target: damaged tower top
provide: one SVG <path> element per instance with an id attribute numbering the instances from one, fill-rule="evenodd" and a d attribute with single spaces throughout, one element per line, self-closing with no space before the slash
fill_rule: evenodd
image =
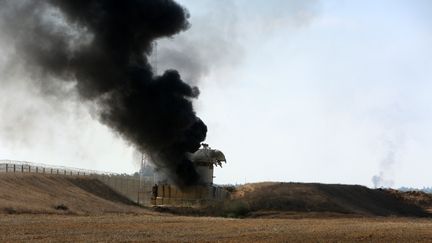
<path id="1" fill-rule="evenodd" d="M 201 143 L 201 148 L 194 153 L 190 153 L 188 157 L 193 164 L 197 172 L 200 177 L 200 183 L 198 184 L 205 185 L 212 185 L 214 176 L 214 167 L 218 166 L 222 167 L 222 163 L 226 163 L 226 158 L 222 151 L 215 149 L 210 148 L 209 144 Z M 172 182 L 168 176 L 164 173 L 163 169 L 156 168 L 154 172 L 155 183 L 160 184 L 172 184 Z"/>

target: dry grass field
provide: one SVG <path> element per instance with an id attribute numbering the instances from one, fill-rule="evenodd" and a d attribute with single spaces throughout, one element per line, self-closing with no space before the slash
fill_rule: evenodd
<path id="1" fill-rule="evenodd" d="M 0 175 L 0 242 L 105 242 L 109 241 L 144 242 L 323 242 L 354 242 L 358 241 L 375 242 L 432 242 L 432 218 L 425 217 L 423 208 L 431 205 L 428 197 L 421 194 L 403 194 L 381 190 L 373 190 L 357 186 L 287 183 L 269 183 L 249 184 L 239 188 L 235 191 L 233 203 L 225 205 L 234 215 L 248 206 L 240 218 L 178 216 L 138 207 L 97 180 L 91 178 L 36 175 Z M 181 211 L 173 213 L 188 214 L 192 211 Z"/>
<path id="2" fill-rule="evenodd" d="M 123 241 L 156 242 L 162 241 L 169 242 L 315 242 L 336 242 L 340 241 L 351 242 L 361 241 L 374 242 L 432 242 L 432 221 L 424 219 L 398 218 L 333 218 L 277 219 L 236 219 L 201 217 L 184 217 L 164 215 L 147 214 L 111 214 L 87 216 L 55 215 L 5 215 L 0 217 L 0 241 L 5 242 L 36 241 L 69 242 Z"/>

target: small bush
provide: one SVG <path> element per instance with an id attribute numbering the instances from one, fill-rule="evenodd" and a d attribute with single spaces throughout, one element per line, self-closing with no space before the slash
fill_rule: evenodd
<path id="1" fill-rule="evenodd" d="M 236 218 L 243 217 L 250 213 L 251 210 L 249 204 L 243 201 L 229 201 L 225 203 L 224 208 L 224 216 Z"/>
<path id="2" fill-rule="evenodd" d="M 63 204 L 58 204 L 60 205 L 56 205 L 54 208 L 57 210 L 67 211 L 68 209 L 68 207 L 67 206 Z"/>
<path id="3" fill-rule="evenodd" d="M 232 193 L 236 191 L 236 187 L 234 186 L 225 186 L 224 189 L 225 189 L 229 192 Z"/>
<path id="4" fill-rule="evenodd" d="M 15 208 L 11 207 L 7 207 L 3 209 L 4 212 L 8 214 L 16 214 L 17 212 L 17 210 Z"/>

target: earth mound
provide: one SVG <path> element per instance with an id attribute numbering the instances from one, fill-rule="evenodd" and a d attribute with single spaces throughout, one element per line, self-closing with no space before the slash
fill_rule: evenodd
<path id="1" fill-rule="evenodd" d="M 98 180 L 90 177 L 80 177 L 49 175 L 23 174 L 0 174 L 0 213 L 27 213 L 50 214 L 88 214 L 117 213 L 130 213 L 137 212 L 142 210 L 127 198 L 119 194 Z"/>
<path id="2" fill-rule="evenodd" d="M 394 216 L 421 217 L 430 216 L 425 208 L 412 200 L 408 200 L 398 194 L 392 193 L 387 190 L 375 189 L 371 189 L 363 186 L 355 185 L 328 184 L 310 183 L 286 183 L 264 182 L 260 183 L 246 184 L 236 188 L 232 195 L 231 203 L 243 206 L 239 207 L 250 216 L 264 216 L 274 215 L 275 212 L 292 212 L 313 213 L 355 215 L 366 216 Z"/>
<path id="3" fill-rule="evenodd" d="M 423 208 L 427 211 L 431 213 L 432 213 L 432 194 L 427 193 L 420 191 L 402 191 L 391 189 L 385 189 L 388 193 L 392 194 L 395 197 L 401 200 L 418 205 L 418 206 Z"/>

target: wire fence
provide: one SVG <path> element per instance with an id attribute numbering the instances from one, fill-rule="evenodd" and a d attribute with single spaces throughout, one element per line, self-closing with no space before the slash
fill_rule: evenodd
<path id="1" fill-rule="evenodd" d="M 81 169 L 70 167 L 50 165 L 45 164 L 22 161 L 4 160 L 0 160 L 0 173 L 34 173 L 49 174 L 82 176 L 99 175 L 106 175 L 117 176 L 122 174 L 92 170 Z"/>
<path id="2" fill-rule="evenodd" d="M 24 161 L 0 160 L 0 173 L 17 174 L 41 174 L 65 176 L 83 176 L 97 179 L 105 184 L 118 193 L 137 203 L 145 205 L 150 204 L 151 194 L 151 183 L 144 183 L 139 176 L 124 174 L 84 169 L 62 166 L 58 166 Z"/>

